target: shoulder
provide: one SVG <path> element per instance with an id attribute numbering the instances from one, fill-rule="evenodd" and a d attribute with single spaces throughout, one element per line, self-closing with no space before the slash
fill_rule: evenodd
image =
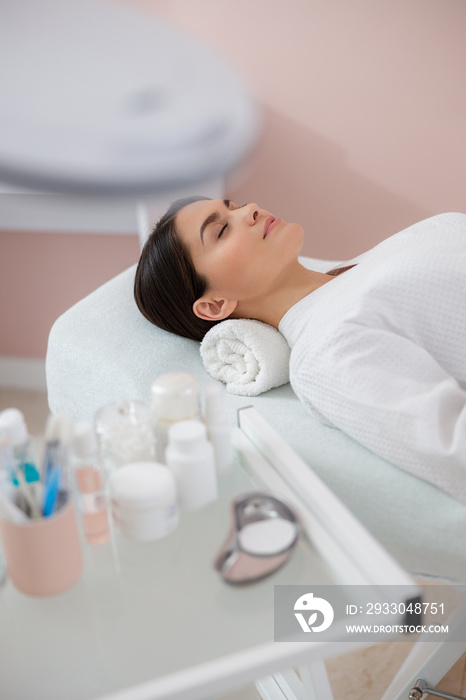
<path id="1" fill-rule="evenodd" d="M 442 246 L 463 245 L 466 241 L 466 214 L 451 212 L 436 215 L 417 222 L 393 234 L 362 254 L 354 258 L 346 264 L 363 262 L 368 261 L 372 262 L 377 259 L 383 259 L 392 254 L 397 254 L 401 251 L 408 253 L 416 250 L 428 243 L 434 246 Z"/>

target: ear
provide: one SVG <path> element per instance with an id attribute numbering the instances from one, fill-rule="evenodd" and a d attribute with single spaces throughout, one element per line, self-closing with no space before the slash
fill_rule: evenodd
<path id="1" fill-rule="evenodd" d="M 228 317 L 235 309 L 238 302 L 233 300 L 220 299 L 216 300 L 206 296 L 203 296 L 194 302 L 193 307 L 193 311 L 195 315 L 202 319 L 214 321 L 222 320 Z"/>

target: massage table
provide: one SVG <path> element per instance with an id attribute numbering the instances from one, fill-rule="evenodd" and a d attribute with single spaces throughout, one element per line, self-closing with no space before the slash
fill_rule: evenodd
<path id="1" fill-rule="evenodd" d="M 327 426 L 310 416 L 295 395 L 290 385 L 286 384 L 255 397 L 248 397 L 225 394 L 231 423 L 236 423 L 237 409 L 251 404 L 289 442 L 294 449 L 408 572 L 421 579 L 433 579 L 459 584 L 466 581 L 466 549 L 463 542 L 466 529 L 466 506 L 440 490 L 382 459 L 338 430 Z M 196 377 L 201 386 L 211 379 L 200 358 L 199 343 L 167 333 L 150 324 L 139 312 L 133 298 L 134 265 L 106 283 L 64 313 L 53 325 L 49 337 L 46 364 L 49 407 L 53 413 L 66 412 L 76 419 L 92 421 L 96 411 L 105 404 L 124 398 L 150 400 L 150 387 L 156 377 L 164 372 L 187 371 Z M 320 272 L 338 266 L 339 262 L 302 258 L 303 264 Z"/>

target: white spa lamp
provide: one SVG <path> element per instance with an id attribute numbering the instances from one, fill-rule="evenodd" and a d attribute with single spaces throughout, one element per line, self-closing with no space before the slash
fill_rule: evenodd
<path id="1" fill-rule="evenodd" d="M 90 196 L 136 196 L 166 193 L 223 176 L 244 158 L 256 138 L 258 126 L 257 109 L 241 80 L 227 64 L 205 46 L 164 21 L 115 0 L 3 0 L 0 4 L 0 181 L 16 187 L 50 192 Z"/>

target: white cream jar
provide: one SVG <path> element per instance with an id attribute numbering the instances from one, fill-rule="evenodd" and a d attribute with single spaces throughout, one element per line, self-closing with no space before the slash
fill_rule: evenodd
<path id="1" fill-rule="evenodd" d="M 166 466 L 155 462 L 146 461 L 131 463 L 119 468 L 112 474 L 109 484 L 112 512 L 115 524 L 118 530 L 127 537 L 137 540 L 153 540 L 161 538 L 169 534 L 176 526 L 178 522 L 178 509 L 176 485 L 174 476 Z"/>

